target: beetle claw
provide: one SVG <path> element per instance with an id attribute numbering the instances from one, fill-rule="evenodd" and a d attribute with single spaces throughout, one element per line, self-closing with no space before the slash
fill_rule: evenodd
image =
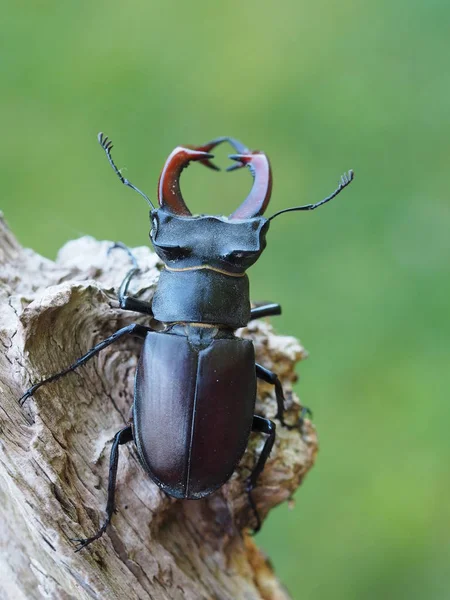
<path id="1" fill-rule="evenodd" d="M 29 388 L 21 397 L 18 402 L 22 408 L 25 403 L 34 393 L 40 386 L 39 384 L 35 384 Z"/>
<path id="2" fill-rule="evenodd" d="M 313 418 L 313 414 L 312 410 L 308 407 L 304 406 L 302 406 L 301 413 L 301 417 L 302 419 L 307 416 L 310 420 L 311 419 Z"/>
<path id="3" fill-rule="evenodd" d="M 85 538 L 69 538 L 69 540 L 75 544 L 76 544 L 75 552 L 77 553 L 78 552 L 84 548 L 89 543 L 89 539 Z"/>
<path id="4" fill-rule="evenodd" d="M 286 423 L 283 415 L 276 414 L 276 417 L 281 423 L 283 427 L 289 430 L 298 429 L 302 429 L 304 423 L 304 419 L 306 418 L 313 419 L 313 414 L 310 408 L 302 406 L 300 413 L 300 415 L 298 418 L 297 423 L 293 424 Z"/>
<path id="5" fill-rule="evenodd" d="M 97 534 L 91 537 L 87 538 L 69 538 L 72 543 L 73 541 L 76 545 L 75 552 L 77 553 L 89 545 L 93 542 L 100 538 L 103 532 L 101 534 Z"/>
<path id="6" fill-rule="evenodd" d="M 307 418 L 312 421 L 313 415 L 312 410 L 307 407 L 302 407 L 298 421 L 298 426 L 297 426 L 301 434 L 303 433 L 304 421 L 305 423 L 305 418 Z"/>
<path id="7" fill-rule="evenodd" d="M 256 524 L 251 533 L 254 535 L 260 531 L 261 527 L 261 519 L 258 512 L 255 502 L 252 496 L 253 485 L 251 480 L 251 476 L 246 479 L 245 484 L 245 490 L 247 494 L 249 503 L 254 515 L 256 522 Z"/>

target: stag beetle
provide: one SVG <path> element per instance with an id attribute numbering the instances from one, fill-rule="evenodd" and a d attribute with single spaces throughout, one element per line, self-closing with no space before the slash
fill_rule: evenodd
<path id="1" fill-rule="evenodd" d="M 272 304 L 251 308 L 246 270 L 259 258 L 266 245 L 266 237 L 271 221 L 283 212 L 312 210 L 331 200 L 353 180 L 352 171 L 342 177 L 337 189 L 321 202 L 281 210 L 267 219 L 262 216 L 270 200 L 272 185 L 271 167 L 265 152 L 252 151 L 233 138 L 221 137 L 201 146 L 177 147 L 168 157 L 159 179 L 158 192 L 159 208 L 155 207 L 146 195 L 121 175 L 111 156 L 112 142 L 100 132 L 98 139 L 113 169 L 123 183 L 143 196 L 149 204 L 151 224 L 150 238 L 156 252 L 164 264 L 151 305 L 128 295 L 129 283 L 138 270 L 136 262 L 120 286 L 119 299 L 121 308 L 148 314 L 161 325 L 160 330 L 139 324 L 133 324 L 121 329 L 95 346 L 69 367 L 33 385 L 21 398 L 21 404 L 43 385 L 56 380 L 84 364 L 103 349 L 128 334 L 142 338 L 143 346 L 136 373 L 132 422 L 115 435 L 111 450 L 106 519 L 96 534 L 86 539 L 76 539 L 79 550 L 102 536 L 112 517 L 120 445 L 134 440 L 142 463 L 151 478 L 165 493 L 176 498 L 199 499 L 211 494 L 230 478 L 246 448 L 251 430 L 268 436 L 255 466 L 246 482 L 246 491 L 256 519 L 255 531 L 262 525 L 251 494 L 274 444 L 276 427 L 274 421 L 254 414 L 257 378 L 274 385 L 277 404 L 276 419 L 285 427 L 297 427 L 284 422 L 284 396 L 281 384 L 276 374 L 256 363 L 253 342 L 235 336 L 234 332 L 254 318 L 280 314 L 280 305 Z M 248 197 L 230 216 L 192 215 L 182 197 L 178 181 L 182 170 L 193 160 L 218 171 L 210 150 L 227 140 L 237 152 L 229 156 L 236 163 L 227 170 L 248 166 L 255 181 Z"/>

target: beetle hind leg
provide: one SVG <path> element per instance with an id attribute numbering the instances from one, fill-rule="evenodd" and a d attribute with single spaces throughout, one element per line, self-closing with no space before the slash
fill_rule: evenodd
<path id="1" fill-rule="evenodd" d="M 266 418 L 255 415 L 253 418 L 252 431 L 259 432 L 268 435 L 255 467 L 246 481 L 246 490 L 249 503 L 254 513 L 256 525 L 253 529 L 253 533 L 257 533 L 261 527 L 261 520 L 253 497 L 252 492 L 256 485 L 257 479 L 263 470 L 272 449 L 275 439 L 276 426 L 274 422 Z"/>
<path id="2" fill-rule="evenodd" d="M 275 418 L 279 420 L 283 426 L 289 429 L 302 429 L 304 418 L 306 416 L 312 417 L 312 411 L 307 407 L 302 407 L 301 411 L 301 415 L 297 422 L 298 423 L 290 424 L 286 423 L 284 418 L 285 406 L 285 398 L 283 388 L 277 375 L 273 372 L 259 364 L 256 364 L 256 377 L 274 386 L 277 405 L 277 411 Z"/>
<path id="3" fill-rule="evenodd" d="M 88 538 L 72 538 L 71 541 L 76 542 L 77 546 L 75 551 L 78 552 L 102 536 L 105 532 L 110 522 L 115 509 L 115 496 L 116 480 L 119 456 L 119 446 L 127 443 L 133 440 L 132 426 L 130 425 L 120 430 L 115 436 L 111 450 L 110 459 L 108 491 L 106 510 L 106 519 L 96 534 Z"/>

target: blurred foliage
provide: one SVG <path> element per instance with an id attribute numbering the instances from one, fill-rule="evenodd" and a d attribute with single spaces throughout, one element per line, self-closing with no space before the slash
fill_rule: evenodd
<path id="1" fill-rule="evenodd" d="M 300 366 L 298 391 L 304 403 L 313 408 L 322 446 L 317 465 L 297 495 L 294 512 L 283 506 L 273 512 L 258 538 L 295 599 L 371 600 L 377 598 L 441 599 L 449 597 L 450 444 L 449 351 L 450 236 L 449 113 L 450 72 L 448 68 L 450 4 L 441 0 L 429 0 L 280 2 L 115 2 L 42 2 L 9 4 L 0 21 L 2 141 L 1 145 L 2 209 L 21 242 L 52 258 L 65 240 L 85 234 L 135 245 L 148 243 L 147 208 L 143 200 L 119 184 L 96 142 L 97 131 L 104 130 L 115 142 L 114 156 L 119 166 L 127 165 L 126 176 L 154 197 L 158 174 L 167 155 L 178 143 L 200 143 L 219 135 L 232 135 L 269 154 L 274 168 L 274 192 L 269 214 L 281 208 L 319 200 L 333 190 L 343 170 L 355 169 L 354 184 L 331 204 L 315 212 L 286 214 L 272 223 L 267 251 L 251 272 L 253 298 L 281 302 L 284 316 L 272 320 L 279 331 L 301 337 L 311 358 Z M 217 174 L 194 166 L 183 177 L 184 194 L 196 212 L 231 213 L 250 187 L 249 173 Z M 226 166 L 226 149 L 219 149 L 219 161 Z"/>

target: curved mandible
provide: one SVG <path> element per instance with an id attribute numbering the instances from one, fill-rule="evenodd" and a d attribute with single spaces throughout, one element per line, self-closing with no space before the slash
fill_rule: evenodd
<path id="1" fill-rule="evenodd" d="M 246 199 L 237 210 L 230 215 L 230 219 L 246 219 L 262 215 L 267 207 L 270 200 L 272 188 L 272 175 L 270 163 L 265 153 L 256 150 L 252 151 L 241 142 L 232 137 L 224 136 L 215 139 L 202 146 L 196 147 L 188 146 L 194 149 L 209 152 L 218 145 L 224 142 L 228 142 L 235 150 L 237 154 L 228 157 L 237 162 L 226 169 L 232 171 L 247 166 L 251 172 L 254 180 L 253 188 Z M 215 170 L 220 170 L 217 166 L 208 159 L 199 161 L 206 166 Z"/>
<path id="2" fill-rule="evenodd" d="M 161 207 L 175 214 L 183 216 L 192 216 L 182 197 L 179 183 L 179 179 L 182 171 L 192 161 L 207 161 L 214 156 L 206 152 L 195 150 L 184 147 L 177 147 L 169 156 L 161 173 L 158 186 L 158 200 Z"/>
<path id="3" fill-rule="evenodd" d="M 227 140 L 237 152 L 244 154 L 250 152 L 241 142 L 229 137 L 220 137 L 200 146 L 187 145 L 182 147 L 177 147 L 170 155 L 165 164 L 160 177 L 158 187 L 158 200 L 160 206 L 173 213 L 184 216 L 192 216 L 182 197 L 180 187 L 179 180 L 182 170 L 187 167 L 191 161 L 197 161 L 205 166 L 214 170 L 221 170 L 210 159 L 214 157 L 210 152 L 213 148 Z"/>
<path id="4" fill-rule="evenodd" d="M 252 189 L 247 197 L 237 210 L 232 213 L 229 218 L 232 220 L 239 219 L 246 219 L 261 216 L 264 212 L 270 200 L 272 188 L 272 174 L 269 160 L 265 153 L 258 151 L 242 153 L 229 156 L 239 164 L 230 167 L 226 170 L 233 170 L 247 165 L 252 174 L 254 181 Z"/>

